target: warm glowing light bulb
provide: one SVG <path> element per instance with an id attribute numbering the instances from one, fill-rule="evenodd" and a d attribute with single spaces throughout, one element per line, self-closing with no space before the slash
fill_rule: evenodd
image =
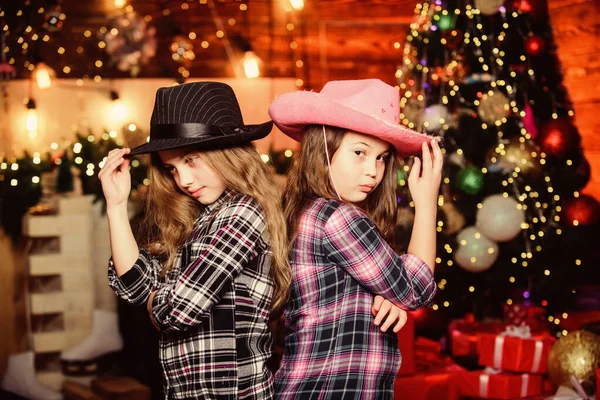
<path id="1" fill-rule="evenodd" d="M 255 53 L 251 51 L 247 51 L 244 55 L 242 60 L 245 74 L 247 78 L 256 78 L 260 76 L 260 70 L 259 65 L 261 61 L 259 57 Z"/>
<path id="2" fill-rule="evenodd" d="M 55 76 L 55 71 L 43 62 L 39 62 L 36 66 L 32 73 L 32 76 L 36 83 L 39 89 L 45 89 L 50 88 L 52 84 L 52 80 Z"/>
<path id="3" fill-rule="evenodd" d="M 302 10 L 304 6 L 304 1 L 302 0 L 290 0 L 290 3 L 293 9 L 296 10 Z"/>

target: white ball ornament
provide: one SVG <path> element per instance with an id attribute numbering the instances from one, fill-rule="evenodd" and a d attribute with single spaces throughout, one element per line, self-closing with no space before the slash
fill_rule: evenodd
<path id="1" fill-rule="evenodd" d="M 447 108 L 442 105 L 437 104 L 427 107 L 424 111 L 421 120 L 425 129 L 430 132 L 436 131 L 440 129 L 444 124 L 449 122 L 450 116 Z"/>
<path id="2" fill-rule="evenodd" d="M 512 197 L 504 197 L 503 195 L 497 194 L 488 197 L 484 199 L 481 209 L 477 210 L 476 221 L 476 227 L 481 233 L 490 239 L 499 242 L 505 242 L 513 239 L 522 230 L 521 226 L 525 219 L 525 213 L 520 207 L 518 202 Z"/>
<path id="3" fill-rule="evenodd" d="M 464 269 L 471 272 L 481 272 L 486 270 L 491 267 L 496 260 L 499 253 L 497 244 L 483 235 L 475 226 L 470 226 L 461 231 L 457 236 L 457 241 L 458 247 L 454 255 L 455 261 Z"/>

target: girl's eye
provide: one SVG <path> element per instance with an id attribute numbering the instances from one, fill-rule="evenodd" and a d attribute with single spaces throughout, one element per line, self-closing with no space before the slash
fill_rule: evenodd
<path id="1" fill-rule="evenodd" d="M 175 172 L 175 168 L 172 166 L 167 166 L 165 167 L 168 172 L 173 175 Z"/>
<path id="2" fill-rule="evenodd" d="M 186 158 L 185 156 L 185 161 L 189 164 L 193 164 L 197 158 L 198 157 L 192 156 L 187 156 Z"/>
<path id="3" fill-rule="evenodd" d="M 383 154 L 385 155 L 381 155 L 377 157 L 377 160 L 386 162 L 389 157 L 389 155 L 387 154 Z"/>
<path id="4" fill-rule="evenodd" d="M 355 150 L 354 153 L 358 156 L 364 155 L 367 153 L 363 150 Z"/>

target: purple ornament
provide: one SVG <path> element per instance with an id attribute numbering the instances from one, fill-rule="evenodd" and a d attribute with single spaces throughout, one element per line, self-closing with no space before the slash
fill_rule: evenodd
<path id="1" fill-rule="evenodd" d="M 526 131 L 530 134 L 532 139 L 536 139 L 538 135 L 538 129 L 536 125 L 534 115 L 532 110 L 529 104 L 526 104 L 524 108 L 525 115 L 523 118 L 523 124 Z"/>

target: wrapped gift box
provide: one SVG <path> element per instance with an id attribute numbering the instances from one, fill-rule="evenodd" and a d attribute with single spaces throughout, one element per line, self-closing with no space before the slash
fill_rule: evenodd
<path id="1" fill-rule="evenodd" d="M 491 399 L 515 399 L 524 398 L 532 396 L 537 396 L 542 395 L 543 375 L 518 374 L 506 373 L 490 373 L 486 371 L 471 371 L 456 374 L 451 377 L 450 387 L 457 392 L 457 396 Z"/>
<path id="2" fill-rule="evenodd" d="M 481 322 L 475 321 L 474 317 L 467 315 L 464 319 L 452 321 L 448 327 L 450 343 L 450 350 L 452 355 L 456 357 L 470 356 L 477 357 L 478 353 L 478 335 L 482 333 L 500 333 L 505 329 L 506 324 L 502 322 L 493 320 Z"/>
<path id="3" fill-rule="evenodd" d="M 511 336 L 502 334 L 497 335 L 493 334 L 481 334 L 479 337 L 479 364 L 485 366 L 505 371 L 542 374 L 547 372 L 547 360 L 549 351 L 555 339 L 548 335 L 536 335 L 528 338 L 524 337 Z"/>
<path id="4" fill-rule="evenodd" d="M 457 365 L 453 364 L 442 369 L 431 371 L 417 371 L 417 373 L 411 376 L 400 376 L 396 378 L 394 385 L 394 399 L 397 400 L 459 400 L 458 393 L 454 385 L 456 381 L 452 377 L 457 374 L 463 373 L 465 370 Z"/>

